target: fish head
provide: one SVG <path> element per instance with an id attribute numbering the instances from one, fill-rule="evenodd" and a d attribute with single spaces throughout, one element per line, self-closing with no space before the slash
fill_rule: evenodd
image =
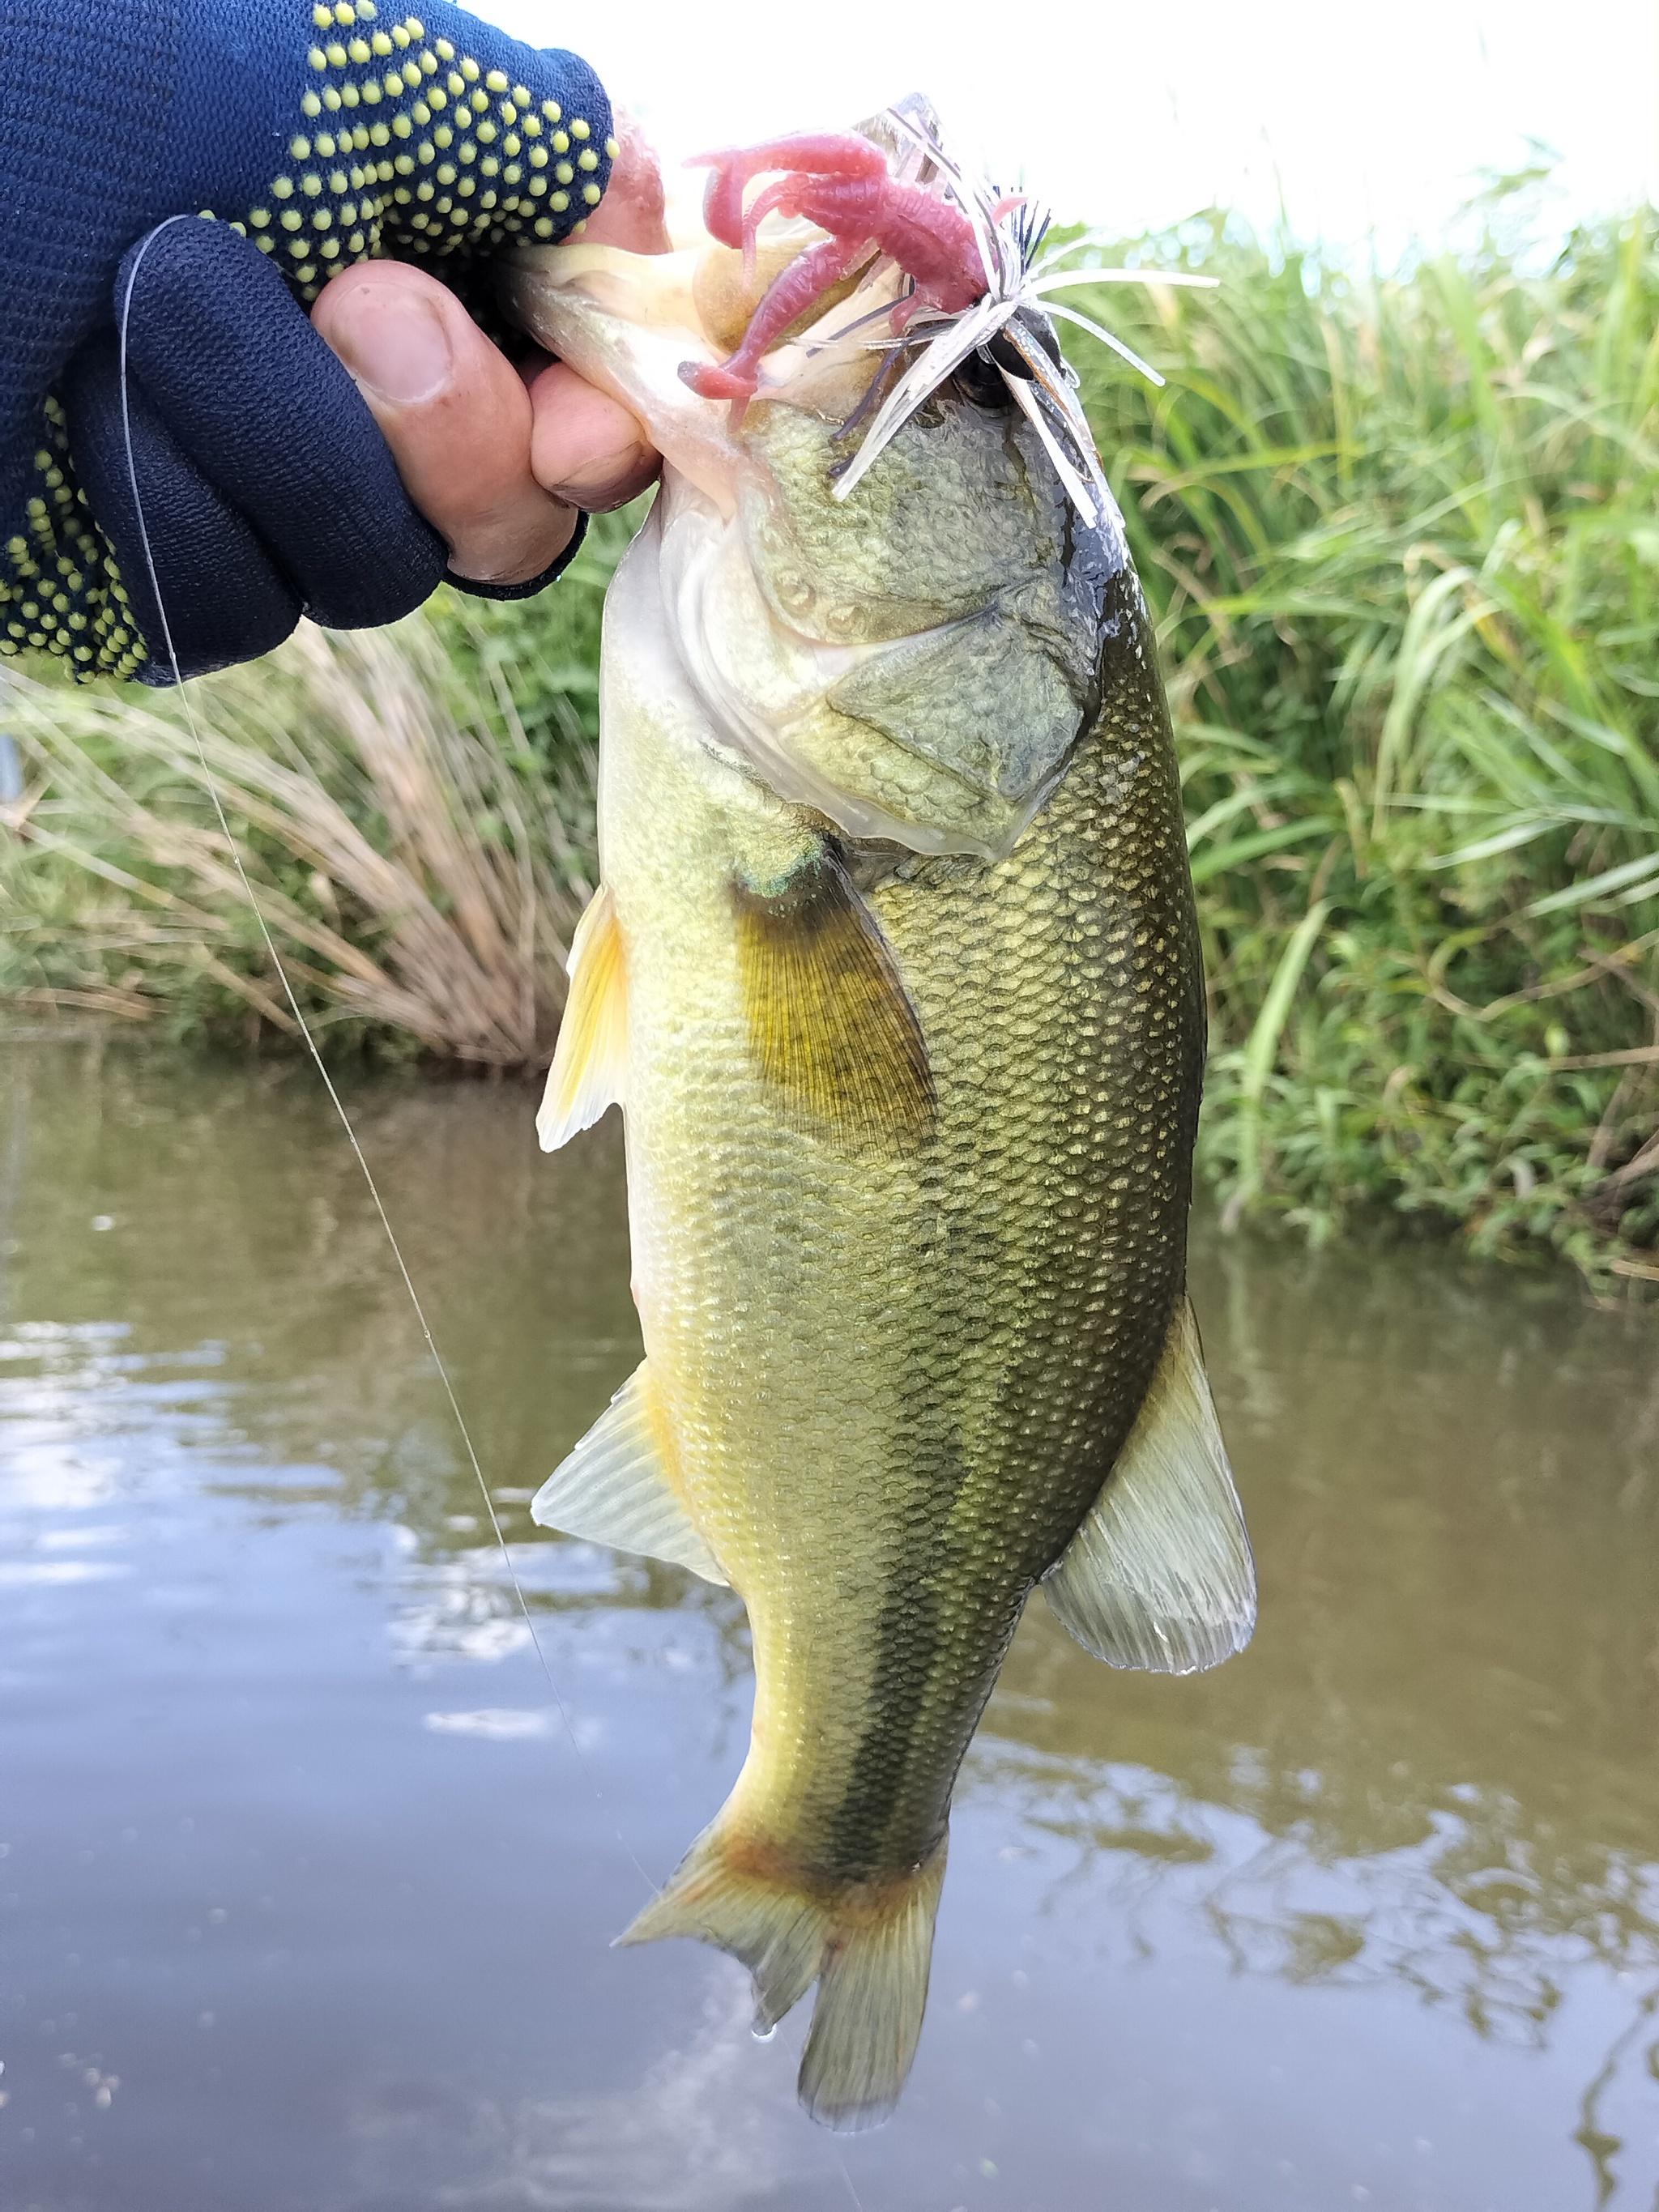
<path id="1" fill-rule="evenodd" d="M 708 720 L 711 745 L 787 799 L 818 811 L 850 840 L 997 859 L 1009 851 L 1053 789 L 1098 707 L 1113 580 L 1128 568 L 1121 523 L 1103 487 L 1092 516 L 1079 511 L 1029 407 L 1018 406 L 990 348 L 972 347 L 860 470 L 860 447 L 908 354 L 892 326 L 904 279 L 890 261 L 866 262 L 765 358 L 761 391 L 747 404 L 702 398 L 685 381 L 685 366 L 724 359 L 771 276 L 818 234 L 799 224 L 763 235 L 757 268 L 724 244 L 654 258 L 580 243 L 520 252 L 502 276 L 506 304 L 534 337 L 639 415 L 665 460 L 653 522 L 667 628 Z M 1035 308 L 1020 309 L 1018 330 L 1063 374 L 1052 329 Z"/>

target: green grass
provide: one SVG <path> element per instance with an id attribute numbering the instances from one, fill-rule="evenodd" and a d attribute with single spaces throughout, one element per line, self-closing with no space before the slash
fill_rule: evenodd
<path id="1" fill-rule="evenodd" d="M 327 1047 L 509 1069 L 546 1064 L 563 1001 L 565 947 L 592 886 L 599 608 L 628 524 L 602 525 L 560 592 L 557 628 L 532 603 L 488 604 L 442 591 L 428 609 L 388 632 L 334 636 L 307 628 L 265 661 L 191 684 L 198 732 L 234 839 L 226 841 L 182 704 L 173 693 L 127 687 L 0 678 L 0 718 L 21 750 L 27 782 L 21 802 L 0 812 L 0 1003 L 160 1021 L 174 1038 L 199 1041 L 299 1031 L 259 925 L 269 927 L 307 1024 Z M 256 915 L 236 866 L 240 859 L 259 902 Z"/>
<path id="2" fill-rule="evenodd" d="M 1105 257 L 1216 275 L 1217 291 L 1112 287 L 1069 295 L 1154 361 L 1169 381 L 1155 392 L 1083 337 L 1072 348 L 1158 624 L 1181 747 L 1211 990 L 1212 1058 L 1200 1164 L 1231 1218 L 1272 1214 L 1316 1238 L 1390 1212 L 1458 1231 L 1482 1252 L 1560 1248 L 1602 1285 L 1659 1272 L 1659 246 L 1649 214 L 1579 234 L 1547 266 L 1485 246 L 1366 282 L 1210 217 Z M 13 839 L 0 832 L 0 993 L 153 1012 L 188 1034 L 268 1021 L 270 969 L 222 868 L 169 701 L 142 694 L 149 736 L 124 750 L 117 705 L 57 690 L 22 732 L 33 781 Z M 550 961 L 587 873 L 599 599 L 626 528 L 611 523 L 550 599 L 499 607 L 445 595 L 405 633 L 458 744 L 458 773 L 489 787 L 482 832 L 502 933 L 525 941 L 524 901 L 503 884 L 535 876 L 530 936 Z M 433 935 L 419 1021 L 387 1011 L 412 980 L 398 938 L 400 898 L 453 919 L 454 894 L 389 818 L 385 793 L 352 765 L 348 717 L 331 708 L 325 742 L 306 730 L 306 675 L 289 657 L 199 687 L 222 736 L 313 774 L 348 830 L 404 872 L 378 905 L 341 889 L 292 809 L 263 801 L 240 756 L 237 827 L 274 898 L 313 1012 L 345 1040 L 468 1057 L 450 951 Z M 555 991 L 482 1055 L 544 1053 Z M 167 843 L 179 823 L 207 842 L 192 857 Z M 356 951 L 380 976 L 349 988 Z"/>
<path id="3" fill-rule="evenodd" d="M 1659 249 L 1650 215 L 1575 236 L 1553 264 L 1529 273 L 1492 247 L 1367 283 L 1235 234 L 1220 216 L 1129 249 L 1127 259 L 1217 275 L 1220 289 L 1074 293 L 1167 375 L 1156 392 L 1081 341 L 1085 392 L 1157 620 L 1177 726 L 1211 987 L 1213 1054 L 1200 1161 L 1231 1215 L 1273 1209 L 1317 1237 L 1378 1206 L 1455 1224 L 1481 1250 L 1551 1241 L 1595 1271 L 1659 1267 Z"/>

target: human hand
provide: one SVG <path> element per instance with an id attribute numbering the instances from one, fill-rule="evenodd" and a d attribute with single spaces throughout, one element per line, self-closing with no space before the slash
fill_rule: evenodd
<path id="1" fill-rule="evenodd" d="M 404 16 L 401 0 L 79 0 L 71 15 L 40 15 L 35 50 L 10 52 L 0 84 L 0 199 L 28 210 L 28 220 L 0 227 L 0 653 L 45 648 L 84 673 L 166 680 L 252 656 L 286 635 L 303 611 L 337 628 L 386 622 L 416 605 L 446 572 L 449 547 L 410 501 L 365 398 L 302 312 L 340 268 L 389 252 L 459 281 L 520 240 L 556 241 L 601 203 L 616 149 L 605 93 L 575 56 L 523 47 L 441 0 Z M 520 425 L 506 444 L 550 449 L 542 476 L 573 495 L 609 489 L 581 470 L 613 452 L 617 428 L 512 392 L 453 303 L 440 303 L 460 382 Z M 520 556 L 570 538 L 569 519 L 544 506 L 530 532 L 507 519 L 486 544 L 488 500 L 457 500 L 454 471 L 438 468 L 429 487 L 476 579 L 523 572 Z M 419 436 L 410 441 L 410 480 L 421 483 Z"/>
<path id="2" fill-rule="evenodd" d="M 334 277 L 316 303 L 312 322 L 351 373 L 387 443 L 410 498 L 447 543 L 449 570 L 459 578 L 510 586 L 542 575 L 570 544 L 580 512 L 606 512 L 634 498 L 654 479 L 659 461 L 638 418 L 562 364 L 540 355 L 515 368 L 471 319 L 454 294 L 419 267 L 385 260 L 364 263 Z M 604 201 L 585 228 L 585 238 L 648 253 L 668 251 L 662 180 L 655 154 L 632 118 L 618 114 L 614 131 L 619 148 Z"/>

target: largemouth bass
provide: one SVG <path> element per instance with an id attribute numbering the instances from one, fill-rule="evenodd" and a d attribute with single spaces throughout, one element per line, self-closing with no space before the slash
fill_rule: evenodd
<path id="1" fill-rule="evenodd" d="M 690 1934 L 723 1946 L 750 1966 L 763 2025 L 819 1984 L 799 2090 L 818 2119 L 866 2126 L 892 2109 L 920 2035 L 953 1782 L 1027 1599 L 1038 1582 L 1079 1640 L 1110 1662 L 1185 1672 L 1239 1649 L 1254 1622 L 1254 1573 L 1185 1293 L 1185 1234 L 1206 1026 L 1175 752 L 1145 605 L 1104 488 L 1085 521 L 1041 425 L 980 349 L 914 410 L 845 499 L 835 495 L 854 417 L 889 361 L 866 343 L 903 276 L 878 259 L 843 301 L 770 356 L 758 397 L 735 408 L 700 397 L 681 370 L 729 350 L 755 299 L 730 248 L 647 259 L 580 243 L 522 258 L 507 282 L 510 304 L 538 338 L 640 414 L 666 458 L 660 495 L 611 585 L 605 623 L 599 814 L 602 884 L 573 946 L 571 996 L 540 1125 L 550 1147 L 622 1103 L 643 1364 L 535 1501 L 545 1524 L 678 1562 L 740 1594 L 752 1627 L 757 1692 L 750 1753 L 729 1801 L 624 1941 Z M 1056 368 L 1052 331 L 1025 319 Z"/>

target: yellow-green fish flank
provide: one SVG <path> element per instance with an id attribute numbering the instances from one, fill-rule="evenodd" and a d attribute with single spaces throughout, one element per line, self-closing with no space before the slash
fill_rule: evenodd
<path id="1" fill-rule="evenodd" d="M 550 1524 L 681 1560 L 739 1592 L 752 1626 L 757 1689 L 750 1751 L 728 1802 L 629 1936 L 702 1934 L 748 1962 L 768 2021 L 820 1981 L 801 2094 L 820 2118 L 860 2126 L 891 2109 L 919 2033 L 953 1782 L 1027 1598 L 1045 1576 L 1061 1619 L 1104 1658 L 1177 1670 L 1214 1662 L 1249 1635 L 1254 1581 L 1185 1298 L 1185 1230 L 1204 1047 L 1202 981 L 1174 750 L 1144 603 L 1115 515 L 1081 520 L 1029 421 L 964 383 L 928 399 L 844 501 L 834 497 L 838 428 L 870 380 L 871 356 L 854 347 L 788 348 L 737 428 L 673 373 L 701 347 L 692 267 L 574 247 L 526 264 L 511 296 L 537 333 L 642 413 L 669 458 L 663 494 L 613 582 L 606 608 L 600 808 L 603 889 L 583 927 L 542 1134 L 557 1144 L 621 1101 L 645 1364 L 537 1501 Z"/>

